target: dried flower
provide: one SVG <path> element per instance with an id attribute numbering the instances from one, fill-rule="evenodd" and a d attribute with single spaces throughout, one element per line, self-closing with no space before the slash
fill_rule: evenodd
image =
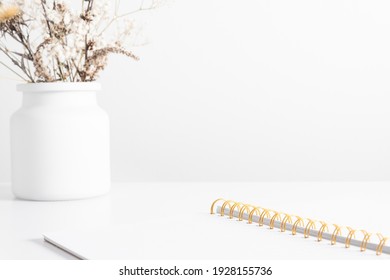
<path id="1" fill-rule="evenodd" d="M 8 6 L 4 5 L 0 5 L 0 23 L 4 23 L 8 21 L 13 19 L 19 15 L 20 15 L 21 11 L 19 7 L 18 6 L 10 5 Z"/>
<path id="2" fill-rule="evenodd" d="M 139 59 L 131 52 L 123 47 L 125 41 L 133 32 L 133 22 L 126 18 L 134 12 L 118 14 L 119 0 L 115 0 L 115 12 L 110 10 L 111 0 L 81 0 L 81 10 L 77 11 L 73 10 L 66 0 L 0 0 L 0 50 L 13 64 L 7 65 L 0 60 L 0 64 L 6 67 L 21 78 L 29 82 L 52 82 L 56 81 L 79 82 L 95 81 L 107 64 L 109 54 L 121 54 L 137 60 Z M 142 6 L 136 11 L 142 11 L 154 8 L 157 0 L 151 0 L 150 6 Z"/>

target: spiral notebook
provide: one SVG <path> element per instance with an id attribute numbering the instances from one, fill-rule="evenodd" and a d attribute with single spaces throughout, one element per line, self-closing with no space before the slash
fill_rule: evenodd
<path id="1" fill-rule="evenodd" d="M 389 238 L 378 232 L 374 233 L 368 231 L 364 229 L 356 229 L 349 226 L 344 226 L 319 220 L 319 221 L 309 218 L 303 218 L 297 215 L 292 215 L 282 212 L 273 210 L 259 206 L 255 206 L 221 198 L 219 198 L 212 203 L 210 213 L 214 215 L 214 209 L 217 203 L 221 202 L 222 206 L 217 206 L 217 212 L 222 216 L 228 215 L 229 219 L 238 218 L 238 221 L 246 220 L 250 224 L 254 223 L 261 227 L 266 225 L 270 229 L 278 228 L 281 232 L 290 231 L 293 236 L 298 233 L 303 234 L 304 238 L 314 237 L 319 242 L 325 240 L 329 241 L 331 245 L 335 245 L 339 243 L 343 244 L 347 249 L 353 246 L 359 247 L 361 252 L 368 250 L 375 251 L 378 257 L 383 253 L 390 254 L 390 247 L 385 245 Z"/>
<path id="2" fill-rule="evenodd" d="M 130 259 L 134 260 L 147 259 L 218 259 L 222 260 L 227 259 L 343 259 L 390 259 L 390 247 L 386 244 L 387 238 L 383 235 L 325 222 L 308 219 L 264 208 L 227 200 L 219 199 L 211 203 L 211 216 L 208 211 L 195 209 L 185 209 L 185 218 L 175 218 L 174 213 L 169 217 L 135 223 L 131 223 L 131 216 L 128 224 L 118 225 L 108 228 L 97 228 L 85 230 L 76 229 L 58 232 L 44 233 L 44 240 L 80 259 Z"/>

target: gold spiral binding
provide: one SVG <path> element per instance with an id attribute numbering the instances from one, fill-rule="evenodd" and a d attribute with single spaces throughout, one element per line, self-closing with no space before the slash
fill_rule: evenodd
<path id="1" fill-rule="evenodd" d="M 232 207 L 231 204 L 231 203 L 235 204 L 238 203 L 231 200 L 227 200 L 222 204 L 221 209 L 220 216 L 224 216 L 226 206 L 229 205 L 229 209 L 230 208 Z"/>
<path id="2" fill-rule="evenodd" d="M 349 232 L 346 238 L 345 243 L 345 247 L 348 248 L 350 247 L 350 243 L 353 237 L 354 239 L 356 236 L 355 234 L 356 230 L 349 227 L 347 227 L 347 228 Z"/>
<path id="3" fill-rule="evenodd" d="M 242 206 L 239 212 L 238 218 L 240 222 L 241 220 L 242 222 L 244 213 L 246 211 L 247 215 L 248 213 L 248 217 L 249 219 L 249 215 L 251 211 L 250 210 L 255 208 L 255 206 L 248 204 L 246 204 Z"/>
<path id="4" fill-rule="evenodd" d="M 231 219 L 232 219 L 234 214 L 234 210 L 237 206 L 239 208 L 238 211 L 241 211 L 241 208 L 245 206 L 244 204 L 240 202 L 236 202 L 236 204 L 235 202 L 231 208 L 230 206 L 229 217 Z"/>
<path id="5" fill-rule="evenodd" d="M 248 222 L 250 225 L 253 221 L 253 215 L 256 213 L 259 217 L 258 225 L 263 227 L 265 218 L 269 219 L 269 228 L 273 230 L 276 220 L 280 221 L 280 228 L 281 232 L 285 232 L 287 224 L 293 225 L 291 229 L 292 235 L 296 235 L 298 226 L 304 228 L 304 237 L 309 238 L 311 229 L 316 229 L 316 221 L 311 219 L 305 224 L 304 219 L 299 216 L 276 211 L 259 206 L 254 206 L 249 204 L 245 204 L 231 200 L 226 200 L 223 198 L 217 198 L 212 204 L 210 210 L 210 214 L 214 214 L 214 207 L 218 202 L 223 201 L 223 203 L 220 209 L 220 215 L 224 217 L 226 207 L 229 207 L 229 218 L 232 219 L 234 215 L 234 211 L 237 207 L 238 215 L 238 221 L 243 221 L 244 213 L 246 212 L 248 216 Z M 356 233 L 361 232 L 363 236 L 360 246 L 360 251 L 366 251 L 369 242 L 373 234 L 363 230 L 356 230 L 350 227 L 346 227 L 348 233 L 345 239 L 345 247 L 349 248 L 353 239 L 356 239 Z M 376 248 L 376 255 L 381 255 L 389 237 L 385 237 L 379 233 L 375 233 L 379 240 L 379 242 Z M 333 224 L 334 229 L 331 236 L 331 245 L 335 245 L 337 242 L 337 237 L 342 235 L 342 229 L 343 227 L 336 224 Z M 329 227 L 327 223 L 323 221 L 317 221 L 321 225 L 318 231 L 317 237 L 317 241 L 322 241 L 324 231 L 329 232 Z M 295 218 L 293 223 L 293 217 Z"/>
<path id="6" fill-rule="evenodd" d="M 292 235 L 296 235 L 297 231 L 297 227 L 299 226 L 303 227 L 304 225 L 304 221 L 301 217 L 297 216 L 294 216 L 298 219 L 294 222 L 292 229 Z"/>
<path id="7" fill-rule="evenodd" d="M 317 239 L 318 242 L 322 241 L 322 237 L 325 230 L 328 232 L 329 232 L 328 224 L 323 221 L 320 221 L 321 225 L 321 226 L 318 232 Z"/>
<path id="8" fill-rule="evenodd" d="M 281 232 L 285 232 L 286 228 L 286 224 L 289 223 L 291 224 L 292 223 L 292 219 L 291 216 L 285 213 L 280 213 L 285 216 L 283 218 L 280 226 L 280 230 Z"/>
<path id="9" fill-rule="evenodd" d="M 337 236 L 341 234 L 341 228 L 343 227 L 338 226 L 340 225 L 334 224 L 333 225 L 335 228 L 332 234 L 331 241 L 331 245 L 335 245 L 337 241 Z"/>
<path id="10" fill-rule="evenodd" d="M 378 246 L 377 247 L 376 251 L 376 255 L 378 255 L 378 256 L 382 254 L 383 248 L 385 245 L 385 244 L 389 238 L 387 237 L 383 237 Z"/>
<path id="11" fill-rule="evenodd" d="M 248 224 L 251 224 L 253 219 L 253 215 L 255 211 L 256 213 L 259 217 L 261 212 L 260 209 L 263 209 L 259 206 L 256 207 L 254 207 L 250 213 L 248 217 Z"/>
<path id="12" fill-rule="evenodd" d="M 376 249 L 376 255 L 378 255 L 378 256 L 382 254 L 383 248 L 385 245 L 385 244 L 389 238 L 387 237 L 383 237 L 383 235 L 379 233 L 377 235 L 380 239 L 380 241 Z"/>
<path id="13" fill-rule="evenodd" d="M 273 210 L 274 214 L 271 219 L 269 224 L 269 228 L 272 229 L 274 228 L 274 223 L 276 219 L 279 221 L 281 221 L 280 213 L 275 211 L 274 212 Z"/>
<path id="14" fill-rule="evenodd" d="M 363 253 L 366 249 L 368 243 L 372 234 L 373 233 L 368 233 L 367 231 L 363 230 L 360 231 L 364 234 L 364 235 L 360 248 L 360 249 Z"/>
<path id="15" fill-rule="evenodd" d="M 227 202 L 225 201 L 228 201 L 223 198 L 219 198 L 217 199 L 212 203 L 210 211 L 210 214 L 214 214 L 214 208 L 217 202 L 222 201 Z M 229 202 L 229 206 L 230 208 L 230 204 Z"/>
<path id="16" fill-rule="evenodd" d="M 210 214 L 214 214 L 214 208 L 215 204 L 219 201 L 223 201 L 221 200 L 225 201 L 225 199 L 221 198 L 219 198 L 215 200 L 212 204 L 210 210 Z"/>
<path id="17" fill-rule="evenodd" d="M 310 235 L 310 231 L 311 229 L 315 229 L 316 227 L 315 222 L 317 221 L 310 219 L 308 219 L 309 222 L 307 223 L 305 228 L 304 231 L 304 238 L 308 238 Z"/>
<path id="18" fill-rule="evenodd" d="M 260 216 L 259 220 L 258 224 L 259 222 L 259 226 L 263 226 L 264 224 L 264 219 L 266 215 L 269 220 L 270 216 L 270 213 L 269 213 L 271 210 L 264 208 L 262 208 L 263 210 Z"/>

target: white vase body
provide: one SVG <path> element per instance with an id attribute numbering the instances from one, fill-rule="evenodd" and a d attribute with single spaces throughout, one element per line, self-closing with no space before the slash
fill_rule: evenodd
<path id="1" fill-rule="evenodd" d="M 32 200 L 68 200 L 79 199 L 102 195 L 108 192 L 110 188 L 109 117 L 97 104 L 96 91 L 100 89 L 100 85 L 96 83 L 38 83 L 18 85 L 18 90 L 23 92 L 23 100 L 21 108 L 12 115 L 10 124 L 12 189 L 17 198 Z"/>

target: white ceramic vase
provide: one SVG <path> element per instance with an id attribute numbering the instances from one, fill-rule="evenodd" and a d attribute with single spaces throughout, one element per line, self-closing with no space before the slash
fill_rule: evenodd
<path id="1" fill-rule="evenodd" d="M 69 200 L 86 198 L 102 195 L 108 192 L 110 187 L 109 119 L 107 114 L 97 104 L 96 93 L 100 88 L 99 83 L 42 83 L 22 84 L 17 86 L 17 90 L 23 92 L 23 100 L 21 108 L 12 115 L 10 124 L 12 177 L 12 190 L 16 197 L 29 200 Z"/>

